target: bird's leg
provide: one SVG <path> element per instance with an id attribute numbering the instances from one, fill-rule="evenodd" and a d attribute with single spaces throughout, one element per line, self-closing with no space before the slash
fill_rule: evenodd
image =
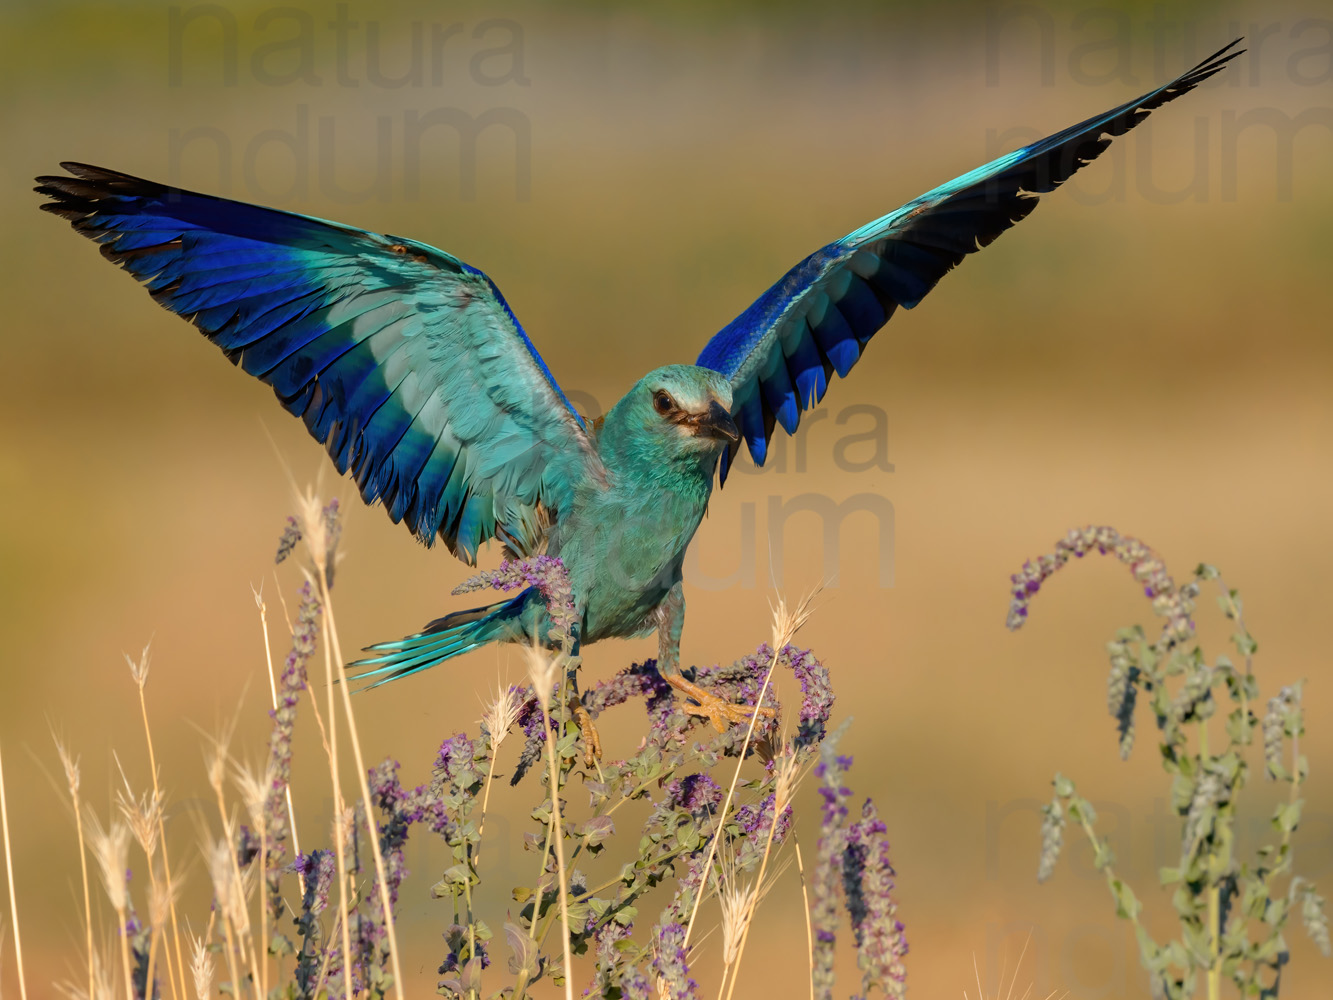
<path id="1" fill-rule="evenodd" d="M 599 734 L 591 715 L 583 705 L 579 696 L 576 692 L 571 696 L 570 707 L 575 721 L 579 728 L 583 738 L 584 746 L 584 767 L 594 767 L 602 756 L 602 749 Z"/>
<path id="2" fill-rule="evenodd" d="M 569 694 L 568 705 L 573 718 L 581 733 L 584 745 L 584 767 L 596 766 L 602 755 L 600 737 L 591 715 L 582 702 L 577 683 L 577 671 L 581 661 L 577 639 L 572 644 L 573 652 L 568 660 L 567 677 Z"/>
<path id="3" fill-rule="evenodd" d="M 685 697 L 682 706 L 687 713 L 701 716 L 707 719 L 720 734 L 736 723 L 748 721 L 756 710 L 755 706 L 739 705 L 728 701 L 685 678 L 680 672 L 679 659 L 680 639 L 683 627 L 685 605 L 682 584 L 678 581 L 655 611 L 659 641 L 658 672 L 667 682 Z M 758 708 L 761 715 L 772 717 L 776 712 L 771 708 Z"/>

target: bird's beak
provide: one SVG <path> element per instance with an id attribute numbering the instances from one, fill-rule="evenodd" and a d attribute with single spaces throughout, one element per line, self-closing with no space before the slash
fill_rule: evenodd
<path id="1" fill-rule="evenodd" d="M 729 412 L 717 400 L 712 400 L 707 412 L 699 416 L 696 423 L 696 434 L 705 435 L 719 439 L 725 440 L 733 444 L 739 442 L 741 435 Z"/>

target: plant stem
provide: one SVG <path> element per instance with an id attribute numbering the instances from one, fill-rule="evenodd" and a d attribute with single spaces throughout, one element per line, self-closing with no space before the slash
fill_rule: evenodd
<path id="1" fill-rule="evenodd" d="M 471 856 L 468 877 L 468 881 L 465 885 L 465 895 L 468 919 L 469 960 L 476 957 L 475 928 L 471 896 L 471 875 L 479 867 L 480 849 L 489 797 L 494 775 L 498 742 L 492 734 L 487 774 L 484 785 L 483 796 L 477 830 L 478 846 L 475 854 L 471 854 L 471 845 L 468 849 Z M 477 991 L 469 989 L 469 997 L 477 995 Z"/>
<path id="2" fill-rule="evenodd" d="M 750 717 L 750 723 L 738 757 L 733 775 L 712 836 L 688 923 L 682 948 L 688 949 L 689 939 L 703 898 L 706 893 L 713 862 L 729 809 L 733 800 L 743 764 L 754 734 L 763 704 L 783 646 L 776 643 L 770 663 Z"/>
<path id="3" fill-rule="evenodd" d="M 1207 978 L 1207 988 L 1208 1000 L 1220 1000 L 1221 974 L 1220 951 L 1220 889 L 1216 885 L 1209 889 L 1208 902 L 1208 910 L 1210 953 L 1210 962 Z"/>
<path id="4" fill-rule="evenodd" d="M 173 880 L 172 879 L 165 831 L 164 810 L 159 807 L 157 815 L 163 865 L 163 871 L 167 886 L 175 954 L 175 964 L 179 977 L 179 992 L 177 988 L 177 980 L 173 977 L 171 953 L 167 951 L 168 980 L 172 988 L 173 995 L 183 999 L 185 990 L 183 953 L 181 949 Z M 154 794 L 160 804 L 162 799 L 158 779 L 158 771 L 146 707 L 144 684 L 139 684 L 138 689 L 142 720 L 144 727 L 152 777 Z M 151 859 L 149 859 L 150 877 L 152 874 Z"/>
<path id="5" fill-rule="evenodd" d="M 335 685 L 331 645 L 326 627 L 323 643 L 327 689 L 326 693 L 329 722 L 327 737 L 327 748 L 334 797 L 335 825 L 335 856 L 337 873 L 342 952 L 343 992 L 346 999 L 351 1000 L 351 952 L 349 927 L 345 916 L 347 912 L 347 870 L 345 853 L 346 813 L 340 782 L 337 741 L 336 709 L 333 690 Z M 323 576 L 323 569 L 316 567 L 316 573 Z M 321 604 L 325 588 L 321 585 Z M 327 614 L 327 604 L 322 609 Z"/>
<path id="6" fill-rule="evenodd" d="M 272 708 L 276 712 L 278 707 L 275 676 L 269 635 L 267 627 L 267 608 L 265 603 L 256 595 L 261 621 L 261 629 L 263 633 L 267 668 L 270 685 Z M 300 850 L 290 783 L 285 785 L 285 795 L 293 853 L 300 855 Z M 303 894 L 305 889 L 304 876 L 298 877 Z"/>
<path id="7" fill-rule="evenodd" d="M 565 979 L 565 1000 L 573 1000 L 572 975 L 572 960 L 568 908 L 567 879 L 559 799 L 559 772 L 554 735 L 549 726 L 545 726 L 548 761 L 554 791 L 552 801 L 552 836 L 556 851 L 558 878 L 558 893 L 562 931 L 563 960 Z"/>
<path id="8" fill-rule="evenodd" d="M 779 803 L 777 794 L 775 792 L 773 815 L 767 834 L 764 851 L 755 884 L 755 894 L 754 906 L 757 907 L 761 895 L 764 891 L 764 878 L 768 867 L 777 825 L 781 815 L 785 810 L 787 803 Z M 726 1000 L 732 999 L 739 973 L 739 968 L 748 939 L 748 935 L 753 916 L 753 907 L 746 918 L 737 949 L 731 977 L 730 987 L 726 993 Z"/>
<path id="9" fill-rule="evenodd" d="M 389 895 L 385 865 L 377 825 L 373 815 L 367 775 L 350 697 L 349 685 L 341 652 L 328 585 L 328 571 L 325 567 L 318 574 L 319 583 L 327 621 L 327 634 L 331 642 L 354 756 L 362 799 L 365 804 L 366 821 L 370 838 L 383 917 L 388 941 L 395 994 L 399 1000 L 404 1000 L 404 988 L 391 901 Z M 331 710 L 331 724 L 335 727 Z"/>
<path id="10" fill-rule="evenodd" d="M 1094 855 L 1098 854 L 1101 843 L 1086 816 L 1083 809 L 1078 809 L 1080 825 L 1094 849 Z M 1127 917 L 1136 932 L 1136 937 L 1142 938 L 1147 936 L 1147 932 L 1140 922 L 1136 913 L 1128 913 Z M 1114 896 L 1114 884 L 1117 880 L 1112 866 L 1108 863 L 1104 869 L 1106 881 Z"/>
<path id="11" fill-rule="evenodd" d="M 1221 976 L 1220 947 L 1220 886 L 1216 883 L 1215 866 L 1216 855 L 1212 847 L 1213 841 L 1211 836 L 1206 868 L 1209 887 L 1207 896 L 1208 908 L 1208 926 L 1209 962 L 1206 979 L 1208 1000 L 1220 1000 Z M 1198 723 L 1199 729 L 1200 774 L 1206 771 L 1210 760 L 1207 718 L 1201 718 Z"/>
<path id="12" fill-rule="evenodd" d="M 260 981 L 254 947 L 253 935 L 249 924 L 248 905 L 243 892 L 244 883 L 241 874 L 234 844 L 234 824 L 229 818 L 223 794 L 223 786 L 219 782 L 214 788 L 220 820 L 229 849 L 228 854 L 236 894 L 238 898 L 236 911 L 245 921 L 244 927 L 236 920 L 230 921 L 236 928 L 241 964 L 249 963 L 253 983 L 257 985 Z"/>
<path id="13" fill-rule="evenodd" d="M 810 902 L 798 837 L 794 828 L 792 834 L 797 866 L 804 906 L 804 913 L 807 942 L 807 954 L 809 962 L 809 972 L 811 1000 L 815 1000 L 815 992 L 813 958 L 813 937 L 810 913 Z"/>
<path id="14" fill-rule="evenodd" d="M 0 823 L 3 827 L 4 848 L 12 922 L 14 929 L 16 957 L 21 998 L 26 1000 L 26 982 L 22 955 L 20 933 L 13 872 L 12 857 L 3 772 L 3 768 L 0 764 Z M 124 931 L 122 922 L 122 941 Z"/>
<path id="15" fill-rule="evenodd" d="M 86 845 L 82 819 L 77 770 L 72 773 L 68 770 L 69 788 L 75 817 L 80 856 L 84 909 L 86 945 L 88 966 L 89 987 L 88 998 L 96 997 L 96 983 L 93 935 L 91 924 L 91 912 L 89 882 L 86 855 Z"/>

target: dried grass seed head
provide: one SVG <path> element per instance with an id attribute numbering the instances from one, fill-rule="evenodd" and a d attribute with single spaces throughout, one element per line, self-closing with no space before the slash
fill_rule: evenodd
<path id="1" fill-rule="evenodd" d="M 734 964 L 739 957 L 741 941 L 752 919 L 757 901 L 757 887 L 755 883 L 747 882 L 743 884 L 734 878 L 725 878 L 720 894 L 721 921 L 724 963 L 729 966 Z"/>
<path id="2" fill-rule="evenodd" d="M 130 670 L 132 678 L 141 691 L 145 687 L 148 676 L 150 664 L 150 655 L 152 640 L 150 639 L 143 649 L 138 660 L 134 660 L 128 653 L 122 653 Z"/>
<path id="3" fill-rule="evenodd" d="M 563 658 L 560 654 L 554 654 L 538 646 L 523 646 L 528 676 L 540 705 L 545 712 L 550 710 L 555 686 Z"/>
<path id="4" fill-rule="evenodd" d="M 339 546 L 341 535 L 341 523 L 339 515 L 339 501 L 335 498 L 326 503 L 321 502 L 320 495 L 322 472 L 314 486 L 307 486 L 304 491 L 294 488 L 294 499 L 297 512 L 295 518 L 301 539 L 305 545 L 310 563 L 323 577 L 327 584 L 331 585 L 336 566 L 342 557 Z"/>
<path id="5" fill-rule="evenodd" d="M 71 1000 L 117 1000 L 117 985 L 115 968 L 104 961 L 101 952 L 94 946 L 90 961 L 92 969 L 92 985 L 93 993 L 90 999 L 88 992 L 88 982 L 84 980 L 77 984 L 67 980 L 54 984 L 56 989 Z"/>
<path id="6" fill-rule="evenodd" d="M 489 734 L 493 752 L 498 748 L 516 722 L 522 706 L 523 699 L 521 690 L 512 685 L 500 684 L 490 704 L 485 707 L 480 722 Z"/>
<path id="7" fill-rule="evenodd" d="M 759 905 L 772 889 L 778 879 L 784 874 L 790 863 L 790 858 L 773 867 L 764 877 L 763 881 L 741 883 L 741 874 L 733 854 L 729 850 L 724 852 L 721 867 L 721 882 L 717 890 L 721 912 L 724 962 L 731 966 L 739 957 L 740 945 Z"/>
<path id="8" fill-rule="evenodd" d="M 775 816 L 780 816 L 791 803 L 808 769 L 801 761 L 793 744 L 789 743 L 785 744 L 780 755 L 776 757 L 774 766 L 775 790 L 774 808 Z"/>
<path id="9" fill-rule="evenodd" d="M 123 789 L 118 789 L 116 797 L 118 807 L 136 841 L 150 862 L 156 853 L 162 818 L 163 798 L 160 790 L 148 790 L 136 797 L 117 755 L 112 754 L 123 784 Z"/>
<path id="10" fill-rule="evenodd" d="M 173 905 L 179 898 L 180 893 L 178 884 L 168 879 L 164 869 L 158 868 L 151 882 L 149 897 L 149 915 L 151 926 L 160 929 L 165 928 Z"/>
<path id="11" fill-rule="evenodd" d="M 268 795 L 276 779 L 276 770 L 271 757 L 263 771 L 252 765 L 244 765 L 234 760 L 230 762 L 233 783 L 237 790 L 252 826 L 260 829 L 265 824 Z"/>
<path id="12" fill-rule="evenodd" d="M 241 935 L 249 933 L 249 918 L 246 902 L 249 895 L 246 877 L 242 875 L 238 880 L 232 848 L 234 823 L 229 823 L 228 828 L 221 838 L 207 841 L 203 846 L 203 853 L 218 906 L 224 916 L 231 921 Z"/>
<path id="13" fill-rule="evenodd" d="M 156 854 L 158 845 L 159 825 L 162 808 L 162 799 L 160 793 L 147 791 L 136 799 L 126 786 L 126 790 L 117 792 L 117 805 L 133 837 L 147 858 L 151 860 Z"/>
<path id="14" fill-rule="evenodd" d="M 86 821 L 89 848 L 97 864 L 108 899 L 117 913 L 121 913 L 128 907 L 128 889 L 127 885 L 128 855 L 131 834 L 129 828 L 119 820 L 113 819 L 105 829 L 95 811 L 90 808 L 86 812 Z"/>
<path id="15" fill-rule="evenodd" d="M 52 735 L 65 775 L 71 798 L 77 801 L 81 780 L 81 776 L 79 758 L 73 756 L 63 739 L 53 731 Z"/>
<path id="16" fill-rule="evenodd" d="M 216 734 L 206 735 L 207 742 L 203 751 L 206 771 L 209 785 L 216 795 L 222 795 L 226 774 L 230 761 L 230 744 L 239 720 L 239 707 L 237 714 L 230 720 L 220 726 Z"/>
<path id="17" fill-rule="evenodd" d="M 798 600 L 794 606 L 789 606 L 785 598 L 781 597 L 771 606 L 773 619 L 773 646 L 776 651 L 788 645 L 813 614 L 813 601 L 822 588 L 816 587 Z"/>
<path id="18" fill-rule="evenodd" d="M 196 1000 L 211 1000 L 213 979 L 215 972 L 215 961 L 204 938 L 191 935 L 191 959 L 190 966 L 196 998 Z"/>

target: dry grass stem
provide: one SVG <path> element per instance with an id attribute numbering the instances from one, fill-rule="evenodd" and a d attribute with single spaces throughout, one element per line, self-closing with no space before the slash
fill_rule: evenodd
<path id="1" fill-rule="evenodd" d="M 999 978 L 1000 989 L 1003 993 L 1003 1000 L 1027 1000 L 1031 997 L 1034 984 L 1029 983 L 1021 995 L 1015 998 L 1016 982 L 1027 950 L 1031 942 L 1031 932 L 1025 940 L 1007 989 L 1004 987 L 1005 969 L 1006 963 L 1002 965 Z M 980 977 L 975 954 L 973 958 L 974 976 L 977 988 L 977 1000 L 986 1000 Z M 1058 1000 L 1068 995 L 1059 991 L 1052 991 L 1042 1000 Z M 969 1000 L 968 995 L 964 990 L 964 1000 Z M 1000 992 L 993 1000 L 1001 1000 Z"/>
<path id="2" fill-rule="evenodd" d="M 327 581 L 327 570 L 318 575 L 326 621 L 326 632 L 332 646 L 333 658 L 337 665 L 338 680 L 344 706 L 362 800 L 366 804 L 365 814 L 369 835 L 369 844 L 376 868 L 376 879 L 388 942 L 395 993 L 399 1000 L 403 1000 L 403 978 L 384 859 L 377 825 L 372 812 L 367 773 L 350 696 L 350 690 L 340 647 Z"/>
<path id="3" fill-rule="evenodd" d="M 26 980 L 22 952 L 13 871 L 11 843 L 7 813 L 7 805 L 2 761 L 0 763 L 0 824 L 3 828 L 4 846 L 12 923 L 14 931 L 16 958 L 21 998 L 26 1000 Z"/>
<path id="4" fill-rule="evenodd" d="M 158 781 L 158 771 L 146 707 L 145 690 L 150 668 L 151 638 L 137 661 L 124 654 L 138 692 L 142 718 L 153 779 L 153 790 L 160 803 L 162 797 Z M 175 1000 L 183 1000 L 185 986 L 180 931 L 175 909 L 175 898 L 172 894 L 170 915 L 175 955 L 174 967 L 168 950 L 168 982 Z M 167 883 L 172 883 L 169 855 L 166 844 L 164 819 L 159 808 L 158 819 L 158 835 L 162 842 L 163 873 Z"/>
<path id="5" fill-rule="evenodd" d="M 263 598 L 262 586 L 257 589 L 251 588 L 259 612 L 264 643 L 267 671 L 270 687 L 272 709 L 276 711 L 278 706 L 275 674 L 270 639 L 267 624 L 267 605 Z M 285 798 L 293 852 L 300 855 L 300 849 L 290 783 L 285 786 Z M 304 878 L 300 877 L 302 891 L 304 891 Z"/>
<path id="6" fill-rule="evenodd" d="M 734 959 L 729 959 L 727 965 L 733 966 L 731 984 L 726 993 L 727 1000 L 731 1000 L 739 974 L 739 964 L 747 943 L 754 908 L 772 885 L 765 880 L 769 865 L 778 823 L 790 804 L 804 772 L 798 761 L 794 746 L 788 741 L 775 765 L 774 803 L 772 816 L 766 835 L 766 841 L 755 885 L 755 895 L 749 911 L 744 914 L 744 919 L 740 921 Z M 726 902 L 723 898 L 724 938 L 726 925 Z M 773 877 L 774 882 L 781 873 L 780 869 Z M 727 975 L 724 969 L 723 981 L 725 985 Z"/>
<path id="7" fill-rule="evenodd" d="M 815 1000 L 814 965 L 813 957 L 814 941 L 810 912 L 811 912 L 809 895 L 798 836 L 793 828 L 792 834 L 795 858 L 802 892 L 804 921 L 807 940 L 807 953 L 811 1000 Z"/>
<path id="8" fill-rule="evenodd" d="M 53 984 L 56 989 L 71 1000 L 116 1000 L 114 972 L 108 969 L 99 952 L 94 950 L 89 964 L 92 976 L 87 987 L 64 981 Z M 0 942 L 4 934 L 0 931 Z"/>
<path id="9" fill-rule="evenodd" d="M 773 610 L 774 623 L 772 656 L 752 712 L 746 735 L 720 812 L 716 829 L 710 839 L 709 848 L 687 926 L 683 946 L 687 948 L 702 900 L 708 889 L 708 882 L 716 854 L 719 837 L 739 783 L 740 773 L 753 738 L 760 714 L 758 708 L 763 705 L 782 649 L 790 643 L 799 629 L 806 623 L 813 612 L 812 602 L 819 590 L 815 590 L 799 601 L 794 608 L 788 608 L 784 599 L 780 598 Z"/>
<path id="10" fill-rule="evenodd" d="M 331 645 L 327 638 L 323 643 L 326 677 L 327 699 L 330 726 L 326 733 L 321 722 L 321 732 L 325 739 L 324 744 L 329 765 L 332 785 L 335 817 L 334 843 L 338 890 L 339 914 L 344 916 L 347 911 L 347 888 L 348 872 L 345 849 L 344 822 L 345 807 L 341 788 L 337 744 L 336 711 L 333 692 L 334 684 Z M 345 919 L 340 919 L 342 956 L 351 956 L 350 933 Z M 344 996 L 351 1000 L 350 975 L 344 975 Z"/>
<path id="11" fill-rule="evenodd" d="M 239 997 L 240 993 L 239 964 L 237 960 L 237 945 L 231 913 L 234 907 L 234 894 L 236 890 L 233 875 L 235 864 L 234 853 L 230 847 L 230 830 L 226 830 L 223 837 L 216 841 L 210 840 L 204 845 L 203 850 L 218 909 L 221 918 L 225 952 L 233 995 Z"/>
<path id="12" fill-rule="evenodd" d="M 86 846 L 80 797 L 81 774 L 78 759 L 73 756 L 66 745 L 53 731 L 52 736 L 64 771 L 74 813 L 79 847 L 84 913 L 85 943 L 88 965 L 88 997 L 92 1000 L 96 995 L 97 977 L 96 958 L 91 921 L 91 908 Z"/>
<path id="13" fill-rule="evenodd" d="M 241 963 L 249 965 L 254 984 L 260 982 L 258 959 L 253 938 L 244 888 L 245 882 L 235 851 L 228 850 L 225 855 L 231 870 L 231 883 L 239 897 L 234 899 L 231 909 L 223 909 L 236 933 L 236 944 Z M 215 795 L 215 801 L 225 838 L 228 843 L 234 842 L 235 821 L 226 804 L 224 790 L 225 775 L 230 765 L 233 769 L 228 748 L 238 719 L 234 718 L 214 740 L 211 751 L 206 751 L 208 778 Z M 213 875 L 215 890 L 218 884 L 216 875 Z"/>
<path id="14" fill-rule="evenodd" d="M 107 828 L 103 828 L 94 811 L 88 809 L 87 814 L 87 825 L 89 829 L 89 846 L 102 876 L 104 890 L 117 916 L 117 935 L 120 945 L 123 978 L 127 997 L 133 997 L 128 938 L 126 931 L 128 899 L 126 880 L 130 832 L 124 824 L 113 819 Z"/>
<path id="15" fill-rule="evenodd" d="M 175 902 L 176 888 L 164 874 L 157 873 L 150 868 L 151 886 L 149 898 L 150 939 L 145 982 L 153 985 L 159 939 L 165 942 L 170 911 Z M 169 982 L 171 979 L 170 950 L 164 947 L 163 953 L 167 961 Z"/>
<path id="16" fill-rule="evenodd" d="M 259 831 L 259 853 L 256 860 L 257 878 L 261 883 L 266 872 L 268 843 L 268 827 L 266 813 L 267 795 L 276 778 L 271 757 L 263 772 L 233 762 L 233 779 L 253 828 Z M 258 941 L 252 944 L 252 950 L 262 949 L 257 958 L 260 975 L 260 998 L 268 996 L 268 908 L 261 899 L 259 903 L 260 931 Z"/>
<path id="17" fill-rule="evenodd" d="M 351 956 L 350 931 L 346 920 L 348 871 L 346 859 L 345 806 L 341 786 L 336 720 L 333 625 L 328 599 L 328 541 L 322 506 L 315 493 L 321 479 L 317 478 L 316 488 L 301 491 L 292 483 L 298 521 L 304 543 L 312 563 L 313 574 L 307 570 L 307 580 L 316 584 L 325 620 L 323 649 L 325 666 L 328 730 L 320 720 L 321 733 L 325 740 L 334 798 L 335 826 L 335 849 L 342 951 L 345 967 Z M 344 968 L 344 996 L 351 1000 L 350 968 Z M 341 655 L 337 650 L 338 676 L 343 677 Z M 401 999 L 401 976 L 394 975 Z"/>
<path id="18" fill-rule="evenodd" d="M 516 689 L 500 681 L 494 700 L 484 709 L 481 724 L 485 726 L 490 738 L 489 759 L 477 829 L 478 844 L 472 862 L 474 868 L 479 865 L 481 848 L 490 793 L 493 782 L 498 751 L 518 717 L 522 701 Z M 468 927 L 469 955 L 476 955 L 476 949 L 474 921 L 469 917 Z M 467 888 L 470 901 L 470 884 Z"/>
<path id="19" fill-rule="evenodd" d="M 522 705 L 522 699 L 514 688 L 501 682 L 491 703 L 485 710 L 480 721 L 489 733 L 491 744 L 488 771 L 484 786 L 481 810 L 478 822 L 478 837 L 480 841 L 483 831 L 498 751 L 517 719 Z M 474 857 L 474 865 L 480 863 L 480 842 Z"/>
<path id="20" fill-rule="evenodd" d="M 734 864 L 724 863 L 719 897 L 723 943 L 724 968 L 718 994 L 719 999 L 732 996 L 739 978 L 739 968 L 755 913 L 760 905 L 786 870 L 788 861 L 766 877 L 762 871 L 752 882 L 741 884 Z"/>
<path id="21" fill-rule="evenodd" d="M 573 1000 L 573 976 L 568 903 L 567 876 L 559 792 L 559 764 L 556 756 L 555 737 L 550 725 L 550 711 L 554 702 L 554 687 L 557 676 L 562 673 L 563 657 L 553 656 L 535 646 L 526 649 L 526 655 L 529 677 L 545 717 L 543 722 L 548 760 L 550 790 L 552 803 L 549 839 L 553 842 L 557 858 L 558 892 L 562 933 L 562 945 L 566 1000 Z M 533 926 L 535 927 L 538 914 L 534 903 Z"/>

